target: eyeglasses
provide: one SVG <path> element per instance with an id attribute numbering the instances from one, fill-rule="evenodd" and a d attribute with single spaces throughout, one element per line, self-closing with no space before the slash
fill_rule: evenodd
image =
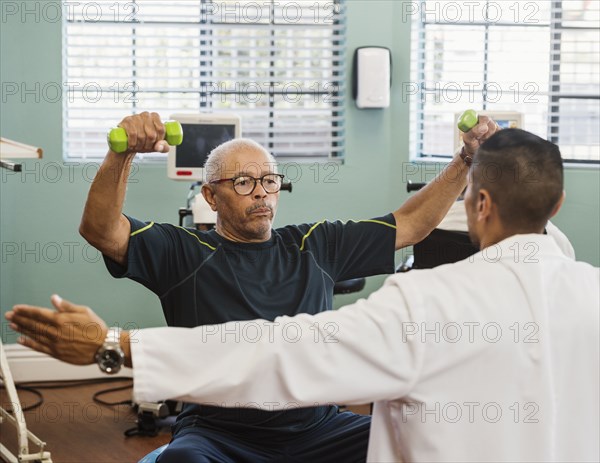
<path id="1" fill-rule="evenodd" d="M 241 176 L 237 177 L 220 179 L 209 182 L 211 184 L 219 184 L 227 181 L 231 181 L 235 192 L 240 195 L 248 195 L 252 194 L 256 187 L 257 182 L 259 182 L 267 194 L 273 194 L 279 192 L 281 188 L 284 176 L 281 174 L 266 174 L 259 178 L 255 178 L 250 176 Z"/>

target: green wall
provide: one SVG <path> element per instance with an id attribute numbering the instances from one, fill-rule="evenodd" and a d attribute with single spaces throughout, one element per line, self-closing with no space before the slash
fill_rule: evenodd
<path id="1" fill-rule="evenodd" d="M 9 95 L 4 91 L 8 82 L 23 83 L 30 89 L 50 83 L 61 83 L 61 22 L 36 21 L 35 15 L 28 15 L 24 23 L 18 15 L 2 19 L 0 26 L 0 78 L 3 88 L 0 116 L 0 131 L 3 136 L 45 148 L 43 161 L 25 161 L 25 174 L 10 173 L 2 168 L 0 186 L 0 240 L 3 248 L 0 272 L 0 305 L 3 313 L 17 303 L 48 305 L 52 293 L 92 307 L 111 325 L 133 323 L 141 327 L 163 325 L 162 312 L 157 298 L 140 285 L 126 280 L 114 280 L 108 274 L 97 252 L 85 244 L 77 230 L 86 195 L 95 169 L 93 165 L 65 166 L 62 160 L 62 102 L 35 101 L 35 95 Z M 348 1 L 348 76 L 354 49 L 359 46 L 378 45 L 392 48 L 394 62 L 392 98 L 392 108 L 384 110 L 357 110 L 350 96 L 347 113 L 347 158 L 334 177 L 335 183 L 324 183 L 325 169 L 320 170 L 316 179 L 314 169 L 305 166 L 292 194 L 282 193 L 276 225 L 332 218 L 348 219 L 379 215 L 395 209 L 405 198 L 405 167 L 408 163 L 409 106 L 402 102 L 401 83 L 409 80 L 410 25 L 402 21 L 400 1 L 352 1 Z M 571 238 L 579 259 L 599 265 L 599 170 L 567 169 L 566 178 L 567 200 L 555 223 Z M 125 211 L 139 218 L 171 222 L 177 222 L 177 210 L 184 202 L 188 187 L 166 179 L 164 167 L 142 165 L 129 184 Z M 381 284 L 383 277 L 370 278 L 367 287 L 361 294 L 336 297 L 336 305 L 347 303 L 367 294 Z M 2 321 L 2 338 L 7 342 L 14 342 L 16 337 Z"/>

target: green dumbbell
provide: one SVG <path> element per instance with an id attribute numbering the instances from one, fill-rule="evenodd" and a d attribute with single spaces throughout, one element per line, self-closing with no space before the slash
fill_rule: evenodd
<path id="1" fill-rule="evenodd" d="M 476 111 L 472 109 L 470 109 L 463 112 L 460 116 L 458 120 L 458 124 L 457 125 L 460 130 L 465 133 L 467 132 L 477 125 L 478 121 L 478 115 Z"/>
<path id="2" fill-rule="evenodd" d="M 128 138 L 125 129 L 121 127 L 115 127 L 110 130 L 107 135 L 107 140 L 110 148 L 113 152 L 120 153 L 127 151 L 128 145 Z M 165 133 L 165 139 L 169 145 L 176 146 L 181 144 L 183 140 L 183 133 L 181 124 L 177 121 L 164 121 Z"/>

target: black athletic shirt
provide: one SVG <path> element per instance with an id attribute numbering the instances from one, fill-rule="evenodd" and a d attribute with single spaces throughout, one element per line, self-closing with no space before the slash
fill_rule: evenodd
<path id="1" fill-rule="evenodd" d="M 333 289 L 335 281 L 394 272 L 395 222 L 392 213 L 380 218 L 343 223 L 325 221 L 273 229 L 271 239 L 262 243 L 236 243 L 223 238 L 214 231 L 199 231 L 166 224 L 144 223 L 128 216 L 131 226 L 126 268 L 105 257 L 105 262 L 111 275 L 118 278 L 127 277 L 142 284 L 159 296 L 167 323 L 171 326 L 187 327 L 241 320 L 264 319 L 273 321 L 277 316 L 319 312 L 332 309 Z M 231 409 L 187 403 L 177 420 L 194 417 L 196 425 L 243 433 L 262 432 L 285 434 L 310 428 L 332 412 L 332 407 L 314 407 L 274 412 L 247 408 Z M 225 342 L 235 342 L 235 333 L 225 336 Z"/>

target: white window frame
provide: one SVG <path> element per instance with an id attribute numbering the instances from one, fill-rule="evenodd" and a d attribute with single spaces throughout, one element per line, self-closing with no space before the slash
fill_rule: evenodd
<path id="1" fill-rule="evenodd" d="M 164 120 L 172 113 L 217 112 L 233 112 L 242 117 L 242 136 L 255 139 L 282 161 L 317 162 L 343 160 L 345 152 L 346 34 L 346 0 L 317 0 L 313 1 L 263 0 L 252 2 L 245 0 L 192 0 L 173 2 L 155 2 L 152 7 L 160 3 L 168 4 L 164 17 L 155 15 L 143 16 L 147 0 L 118 1 L 114 0 L 93 1 L 100 9 L 82 2 L 63 2 L 63 80 L 67 94 L 63 101 L 63 152 L 66 161 L 101 160 L 105 154 L 105 133 L 123 117 L 145 110 L 157 110 Z M 201 61 L 193 71 L 182 69 L 181 74 L 190 73 L 189 82 L 179 75 L 180 88 L 143 88 L 141 75 L 153 71 L 139 66 L 135 29 L 150 28 L 157 36 L 161 36 L 161 25 L 184 28 L 199 28 L 199 45 L 196 50 Z M 95 84 L 93 79 L 79 78 L 73 57 L 85 60 L 87 49 L 76 42 L 79 36 L 83 43 L 87 30 L 91 36 L 105 26 L 131 28 L 131 76 L 125 80 Z M 270 56 L 268 79 L 263 77 L 252 80 L 252 73 L 265 70 L 265 58 L 232 58 L 224 69 L 215 67 L 212 61 L 217 54 L 239 55 L 234 42 L 227 43 L 227 38 L 218 43 L 218 29 L 223 36 L 223 29 L 239 30 L 241 34 L 252 35 L 270 31 L 271 41 L 266 49 Z M 169 102 L 170 109 L 143 107 L 144 93 L 155 95 L 154 101 L 179 98 L 196 99 L 192 108 L 179 108 Z M 187 9 L 193 5 L 198 7 L 197 22 L 185 16 L 170 16 L 175 4 Z M 112 98 L 124 109 L 118 111 L 107 109 L 111 117 L 94 116 L 99 106 L 109 104 Z M 165 155 L 153 153 L 137 156 L 136 160 L 165 163 Z M 231 71 L 241 74 L 254 65 L 245 81 L 234 78 L 228 81 L 222 76 Z M 96 106 L 81 107 L 92 98 L 97 98 L 100 93 L 101 99 Z M 315 61 L 319 63 L 315 69 L 305 65 Z M 257 100 L 266 102 L 259 108 L 253 102 Z M 93 56 L 95 48 L 92 44 L 87 53 Z M 254 25 L 250 13 L 259 18 Z M 282 40 L 285 46 L 278 48 L 277 40 Z M 147 45 L 139 53 L 148 53 Z M 248 54 L 254 53 L 248 43 Z M 320 78 L 306 77 L 312 73 Z M 213 72 L 222 74 L 215 78 Z"/>
<path id="2" fill-rule="evenodd" d="M 411 82 L 403 89 L 404 94 L 410 94 L 411 118 L 410 160 L 415 161 L 446 162 L 452 157 L 454 146 L 449 139 L 447 152 L 427 153 L 424 148 L 425 137 L 430 136 L 432 120 L 445 120 L 437 123 L 445 126 L 444 136 L 454 132 L 454 117 L 424 108 L 427 98 L 443 98 L 444 84 L 426 71 L 426 47 L 431 39 L 426 34 L 427 27 L 448 28 L 484 28 L 484 48 L 485 58 L 478 95 L 482 100 L 481 106 L 457 104 L 455 113 L 468 109 L 511 111 L 519 109 L 504 106 L 499 107 L 487 101 L 486 87 L 488 83 L 487 67 L 490 57 L 494 52 L 490 46 L 490 31 L 498 27 L 529 27 L 542 28 L 548 30 L 549 52 L 547 57 L 548 87 L 536 89 L 536 94 L 547 100 L 546 117 L 542 127 L 531 131 L 559 145 L 563 154 L 563 161 L 569 165 L 598 168 L 600 164 L 600 147 L 596 142 L 588 143 L 590 159 L 575 159 L 564 153 L 569 150 L 569 145 L 561 136 L 561 130 L 566 131 L 560 120 L 568 120 L 568 111 L 561 108 L 561 100 L 578 100 L 593 107 L 585 117 L 590 117 L 588 129 L 600 125 L 600 89 L 599 74 L 595 74 L 596 82 L 589 82 L 596 85 L 596 90 L 576 92 L 561 89 L 561 35 L 568 31 L 597 31 L 600 38 L 599 23 L 593 21 L 589 23 L 562 21 L 564 0 L 553 0 L 547 3 L 550 9 L 546 19 L 541 19 L 539 14 L 534 21 L 523 21 L 527 13 L 540 12 L 540 1 L 505 2 L 504 16 L 498 21 L 487 21 L 479 19 L 476 14 L 458 16 L 454 11 L 449 21 L 452 4 L 471 4 L 484 8 L 488 5 L 500 3 L 487 0 L 466 2 L 462 1 L 420 1 L 412 3 L 406 10 L 412 14 Z M 527 82 L 521 82 L 515 77 L 516 96 L 522 101 L 530 97 L 532 88 L 527 88 Z M 595 51 L 599 48 L 597 39 L 588 47 Z M 597 59 L 588 63 L 591 68 L 598 68 Z M 518 15 L 520 10 L 520 23 L 507 15 Z M 523 111 L 526 129 L 527 129 L 528 111 Z M 471 89 L 460 88 L 459 92 Z M 505 87 L 504 91 L 514 91 Z M 448 12 L 445 16 L 444 9 Z"/>

